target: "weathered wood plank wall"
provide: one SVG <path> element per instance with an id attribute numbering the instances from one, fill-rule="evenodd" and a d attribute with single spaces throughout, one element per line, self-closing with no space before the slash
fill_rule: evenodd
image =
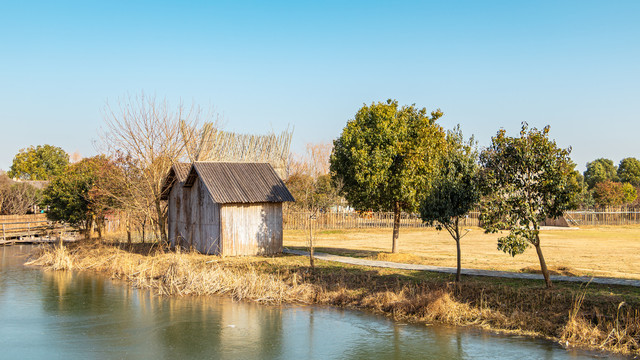
<path id="1" fill-rule="evenodd" d="M 169 194 L 169 204 L 176 204 L 176 206 L 169 206 L 167 214 L 167 225 L 168 239 L 172 246 L 180 245 L 181 241 L 179 229 L 181 211 L 181 207 L 183 187 L 177 184 L 177 186 L 173 186 Z"/>
<path id="2" fill-rule="evenodd" d="M 185 243 L 202 253 L 209 254 L 218 254 L 220 251 L 220 215 L 219 204 L 213 202 L 207 190 L 203 185 L 199 178 L 193 186 L 183 193 L 184 218 L 181 222 L 185 227 L 179 227 L 180 237 L 184 237 Z"/>
<path id="3" fill-rule="evenodd" d="M 220 215 L 222 246 L 222 255 L 244 255 L 273 254 L 282 252 L 283 248 L 282 219 L 282 203 L 259 203 L 255 204 L 225 204 L 221 206 Z"/>

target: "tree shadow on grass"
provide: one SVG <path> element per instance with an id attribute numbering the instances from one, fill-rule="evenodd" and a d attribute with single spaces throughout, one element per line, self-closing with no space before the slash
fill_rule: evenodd
<path id="1" fill-rule="evenodd" d="M 328 253 L 328 254 L 344 256 L 358 258 L 375 258 L 380 251 L 353 249 L 342 248 L 336 247 L 314 247 L 314 251 L 317 252 Z M 289 249 L 303 251 L 308 251 L 308 247 L 304 246 L 285 246 Z"/>

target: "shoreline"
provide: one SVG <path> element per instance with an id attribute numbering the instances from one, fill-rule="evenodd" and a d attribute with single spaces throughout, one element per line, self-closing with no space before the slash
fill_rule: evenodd
<path id="1" fill-rule="evenodd" d="M 469 327 L 499 333 L 547 339 L 559 343 L 562 347 L 640 356 L 640 291 L 623 287 L 613 290 L 601 285 L 590 285 L 584 289 L 577 283 L 546 290 L 537 281 L 506 279 L 466 279 L 460 284 L 450 283 L 451 275 L 333 263 L 320 260 L 314 272 L 308 267 L 308 258 L 301 256 L 289 256 L 224 258 L 184 252 L 165 252 L 142 245 L 119 247 L 94 243 L 79 243 L 61 248 L 48 246 L 39 248 L 28 264 L 55 270 L 87 270 L 125 281 L 133 287 L 149 289 L 163 296 L 225 295 L 237 300 L 247 300 L 268 304 L 317 304 L 365 311 L 390 317 L 395 320 L 427 325 L 434 324 Z"/>

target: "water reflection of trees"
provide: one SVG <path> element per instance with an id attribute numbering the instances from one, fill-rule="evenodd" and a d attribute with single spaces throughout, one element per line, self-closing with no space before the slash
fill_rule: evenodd
<path id="1" fill-rule="evenodd" d="M 312 307 L 275 307 L 235 301 L 219 297 L 162 298 L 148 291 L 132 289 L 128 284 L 115 283 L 97 275 L 59 271 L 43 273 L 42 294 L 42 307 L 51 318 L 48 329 L 56 344 L 72 345 L 71 354 L 83 354 L 87 357 L 172 359 L 176 358 L 255 359 L 307 358 L 390 359 L 458 359 L 485 354 L 489 356 L 525 351 L 540 357 L 552 357 L 555 352 L 549 344 L 495 337 L 480 332 L 477 336 L 458 328 L 422 328 L 412 325 L 402 325 L 380 317 L 354 312 Z"/>
<path id="2" fill-rule="evenodd" d="M 195 297 L 197 298 L 168 299 L 168 306 L 170 317 L 170 323 L 163 335 L 163 341 L 172 346 L 165 348 L 169 357 L 212 358 L 222 359 L 251 358 L 279 358 L 282 353 L 281 343 L 282 333 L 282 323 L 281 310 L 276 307 L 266 307 L 250 303 L 236 302 L 224 298 L 208 297 Z"/>
<path id="3" fill-rule="evenodd" d="M 100 281 L 94 277 L 83 275 L 68 271 L 45 271 L 43 275 L 43 294 L 44 296 L 43 307 L 45 311 L 59 315 L 68 315 L 99 314 L 107 312 L 109 308 L 106 297 L 104 295 L 104 281 Z"/>
<path id="4" fill-rule="evenodd" d="M 257 359 L 342 357 L 353 359 L 387 358 L 392 359 L 423 358 L 427 357 L 453 359 L 464 357 L 460 336 L 447 331 L 422 331 L 412 326 L 406 327 L 378 317 L 311 307 L 305 308 L 283 308 L 243 302 L 235 302 L 227 298 L 213 297 L 163 298 L 146 291 L 131 289 L 128 285 L 114 283 L 97 275 L 59 271 L 44 273 L 43 291 L 45 300 L 43 306 L 46 312 L 58 317 L 63 324 L 58 329 L 62 338 L 81 338 L 88 340 L 80 346 L 91 352 L 117 356 L 119 351 L 124 351 L 132 357 L 177 358 L 209 358 L 224 359 L 253 358 Z"/>
<path id="5" fill-rule="evenodd" d="M 133 357 L 137 354 L 145 358 L 152 356 L 160 358 L 237 358 L 237 356 L 255 358 L 281 358 L 282 320 L 280 308 L 241 302 L 234 302 L 225 298 L 210 297 L 168 298 L 157 296 L 148 291 L 131 289 L 128 285 L 115 283 L 98 275 L 61 271 L 44 273 L 41 291 L 43 308 L 54 320 L 50 325 L 51 336 L 63 342 L 73 339 L 83 339 L 87 342 L 78 345 L 81 352 L 83 348 L 91 353 L 114 354 L 124 351 Z"/>

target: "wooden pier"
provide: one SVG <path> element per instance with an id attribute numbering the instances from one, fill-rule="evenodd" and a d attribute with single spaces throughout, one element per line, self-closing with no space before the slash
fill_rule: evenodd
<path id="1" fill-rule="evenodd" d="M 45 214 L 33 214 L 31 215 L 10 215 L 0 216 L 0 245 L 26 244 L 45 243 L 50 243 L 57 242 L 61 239 L 66 242 L 75 240 L 75 234 L 72 236 L 71 232 L 76 233 L 73 229 L 67 229 L 67 225 L 58 224 L 48 221 Z"/>

